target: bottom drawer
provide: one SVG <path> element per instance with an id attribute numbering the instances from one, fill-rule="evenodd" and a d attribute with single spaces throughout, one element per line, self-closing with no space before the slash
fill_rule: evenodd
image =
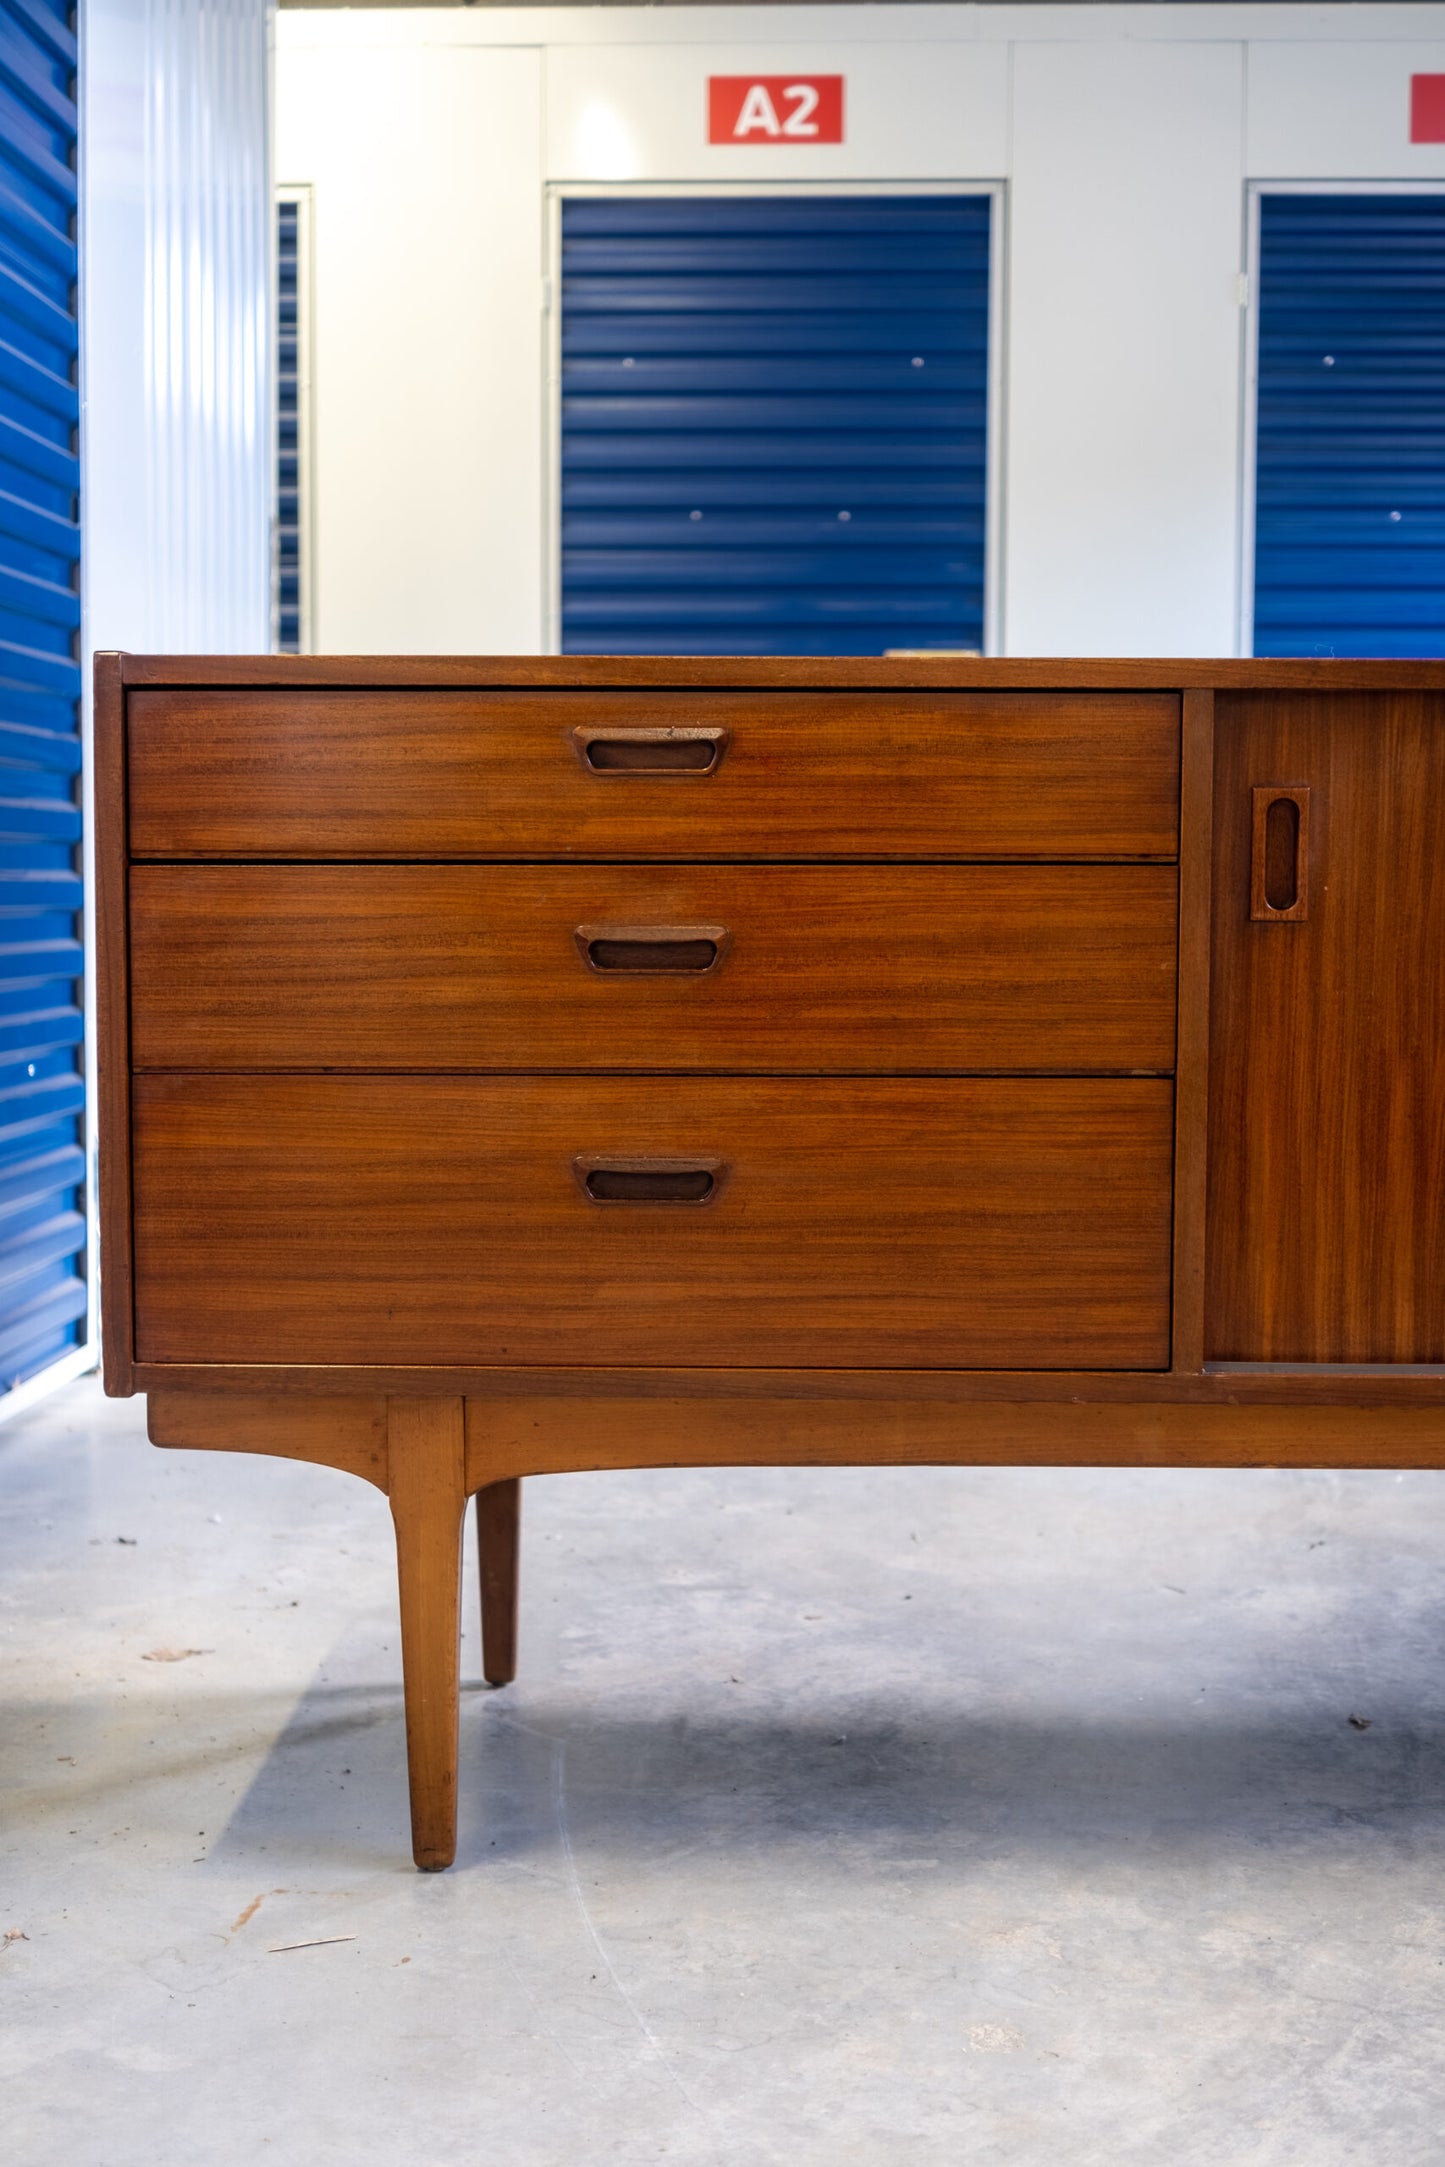
<path id="1" fill-rule="evenodd" d="M 1172 1085 L 1159 1079 L 519 1079 L 145 1075 L 134 1080 L 134 1216 L 137 1353 L 141 1361 L 524 1366 L 637 1364 L 848 1367 L 1159 1368 L 1168 1366 Z"/>

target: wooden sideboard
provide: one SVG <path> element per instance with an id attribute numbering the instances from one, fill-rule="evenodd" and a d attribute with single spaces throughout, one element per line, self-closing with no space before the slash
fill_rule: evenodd
<path id="1" fill-rule="evenodd" d="M 461 1530 L 467 1497 L 478 1497 L 486 1676 L 513 1675 L 519 1479 L 543 1471 L 701 1463 L 988 1462 L 1426 1467 L 1445 1460 L 1445 663 L 100 658 L 95 678 L 104 1324 L 107 1390 L 146 1393 L 155 1443 L 289 1455 L 358 1473 L 388 1494 L 396 1526 L 415 1858 L 432 1869 L 454 1856 Z"/>

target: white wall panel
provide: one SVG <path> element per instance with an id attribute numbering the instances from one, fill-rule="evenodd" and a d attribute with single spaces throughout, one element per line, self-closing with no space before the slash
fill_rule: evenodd
<path id="1" fill-rule="evenodd" d="M 270 635 L 272 467 L 268 9 L 265 0 L 88 0 L 83 32 L 85 463 L 84 545 L 88 644 L 158 650 L 265 650 Z"/>
<path id="2" fill-rule="evenodd" d="M 822 181 L 832 179 L 987 179 L 1002 176 L 1006 162 L 1008 48 L 993 44 L 884 45 L 835 42 L 821 34 L 805 42 L 661 45 L 650 49 L 620 46 L 558 47 L 547 58 L 547 173 L 554 180 Z M 838 145 L 708 145 L 707 136 L 708 76 L 841 74 L 845 80 L 844 141 Z"/>
<path id="3" fill-rule="evenodd" d="M 148 411 L 144 298 L 147 260 L 146 57 L 147 0 L 85 0 L 81 45 L 82 323 L 83 582 L 86 638 L 90 647 L 152 647 L 149 549 L 149 454 L 145 418 Z"/>
<path id="4" fill-rule="evenodd" d="M 82 0 L 80 94 L 82 575 L 84 662 L 94 649 L 265 651 L 270 637 L 273 445 L 271 422 L 271 198 L 268 163 L 270 53 L 268 0 Z M 94 1167 L 96 1090 L 94 972 L 88 968 L 86 990 L 87 1155 Z M 94 955 L 93 843 L 87 686 L 85 802 L 86 950 Z M 95 1322 L 89 1348 L 8 1397 L 7 1417 L 95 1353 Z M 97 1248 L 89 1256 L 94 1298 Z M 87 1207 L 94 1224 L 94 1174 Z"/>
<path id="5" fill-rule="evenodd" d="M 1233 45 L 1135 44 L 1019 47 L 1014 68 L 1004 599 L 1006 652 L 1017 654 L 1230 654 L 1236 637 L 1238 449 L 1241 349 L 1238 274 L 1242 264 L 1242 49 Z"/>
<path id="6" fill-rule="evenodd" d="M 1316 45 L 1301 43 L 1252 43 L 1248 49 L 1247 171 L 1250 179 L 1404 179 L 1445 177 L 1445 144 L 1410 143 L 1410 79 L 1413 73 L 1445 74 L 1445 9 L 1420 10 L 1433 19 L 1436 41 Z"/>
<path id="7" fill-rule="evenodd" d="M 316 648 L 333 652 L 532 651 L 542 632 L 543 399 L 541 69 L 536 51 L 302 41 L 292 16 L 277 98 L 277 178 L 314 188 Z"/>

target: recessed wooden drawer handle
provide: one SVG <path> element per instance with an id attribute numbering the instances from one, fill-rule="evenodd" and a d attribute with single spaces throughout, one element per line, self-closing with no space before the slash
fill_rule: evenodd
<path id="1" fill-rule="evenodd" d="M 642 975 L 701 975 L 716 969 L 730 944 L 730 929 L 719 925 L 655 926 L 592 924 L 577 926 L 574 937 L 585 964 L 596 973 Z"/>
<path id="2" fill-rule="evenodd" d="M 624 727 L 601 732 L 596 727 L 580 726 L 571 731 L 574 745 L 586 770 L 596 775 L 637 775 L 708 776 L 718 771 L 732 733 L 725 727 Z"/>
<path id="3" fill-rule="evenodd" d="M 600 1204 L 704 1205 L 714 1200 L 727 1171 L 726 1164 L 714 1158 L 618 1157 L 585 1156 L 573 1159 L 574 1172 L 586 1196 Z"/>
<path id="4" fill-rule="evenodd" d="M 1250 915 L 1254 922 L 1300 922 L 1308 918 L 1309 822 L 1310 788 L 1305 785 L 1254 786 Z"/>

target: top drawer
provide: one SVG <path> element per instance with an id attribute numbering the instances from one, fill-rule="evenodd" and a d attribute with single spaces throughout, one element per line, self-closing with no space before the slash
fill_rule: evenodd
<path id="1" fill-rule="evenodd" d="M 1157 694 L 462 691 L 137 690 L 128 695 L 131 852 L 140 857 L 661 857 L 1169 858 L 1177 851 L 1179 698 Z"/>

